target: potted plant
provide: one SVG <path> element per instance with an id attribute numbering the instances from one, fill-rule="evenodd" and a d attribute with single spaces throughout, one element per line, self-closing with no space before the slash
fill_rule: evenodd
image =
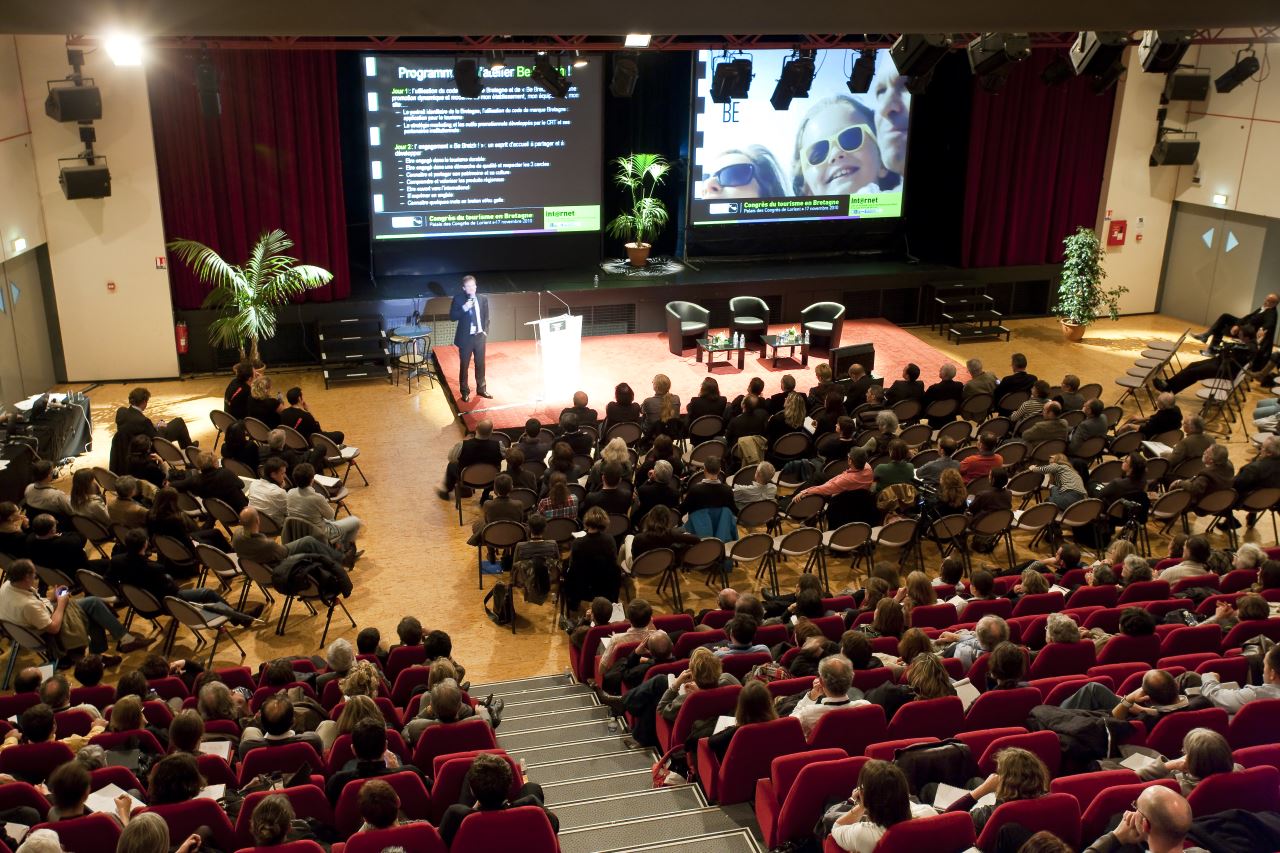
<path id="1" fill-rule="evenodd" d="M 630 240 L 624 244 L 632 267 L 645 267 L 651 248 L 651 243 L 646 241 L 657 235 L 669 219 L 664 203 L 653 195 L 671 167 L 660 154 L 635 153 L 617 159 L 613 162 L 617 170 L 615 182 L 630 193 L 631 206 L 608 223 L 606 229 L 610 236 Z"/>
<path id="2" fill-rule="evenodd" d="M 1057 303 L 1053 309 L 1059 316 L 1064 336 L 1069 341 L 1077 342 L 1081 340 L 1087 327 L 1105 312 L 1113 321 L 1119 318 L 1119 297 L 1129 290 L 1125 287 L 1104 288 L 1101 283 L 1107 274 L 1102 265 L 1103 252 L 1098 236 L 1092 228 L 1078 227 L 1076 231 L 1064 239 L 1064 258 Z"/>
<path id="3" fill-rule="evenodd" d="M 209 337 L 213 345 L 239 349 L 241 358 L 259 359 L 259 341 L 273 337 L 276 330 L 277 309 L 296 295 L 328 284 L 334 278 L 332 273 L 320 267 L 296 263 L 297 259 L 285 254 L 294 244 L 283 231 L 277 229 L 263 234 L 251 249 L 248 260 L 241 266 L 232 265 L 212 249 L 196 241 L 181 239 L 170 241 L 166 246 L 182 261 L 187 264 L 201 281 L 212 286 L 201 307 L 207 309 L 218 309 L 223 314 L 210 324 Z"/>

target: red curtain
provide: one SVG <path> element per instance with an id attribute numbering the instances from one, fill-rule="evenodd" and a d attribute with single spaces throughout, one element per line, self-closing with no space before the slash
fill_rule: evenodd
<path id="1" fill-rule="evenodd" d="M 1060 52 L 1036 51 L 1014 70 L 1004 89 L 996 95 L 985 92 L 975 79 L 966 184 L 961 260 L 964 267 L 1028 265 L 1061 262 L 1063 238 L 1080 225 L 1092 227 L 1096 220 L 1114 102 L 1114 89 L 1095 96 L 1087 78 L 1073 78 L 1050 88 L 1040 80 L 1040 73 Z"/>
<path id="2" fill-rule="evenodd" d="M 241 263 L 260 234 L 279 227 L 295 241 L 292 255 L 304 263 L 325 267 L 335 275 L 330 285 L 306 294 L 310 301 L 330 301 L 350 295 L 345 213 L 342 185 L 335 60 L 333 52 L 287 51 L 209 51 L 220 82 L 221 117 L 204 117 L 194 84 L 195 54 L 188 51 L 162 51 L 147 71 L 166 240 L 187 237 L 209 245 L 232 263 Z M 198 309 L 208 289 L 171 256 L 169 265 L 173 302 L 180 309 Z"/>

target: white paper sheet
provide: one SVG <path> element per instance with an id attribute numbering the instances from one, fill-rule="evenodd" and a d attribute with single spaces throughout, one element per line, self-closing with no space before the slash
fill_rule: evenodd
<path id="1" fill-rule="evenodd" d="M 1134 753 L 1122 760 L 1119 765 L 1137 772 L 1156 766 L 1159 762 L 1148 756 L 1138 753 Z"/>
<path id="2" fill-rule="evenodd" d="M 736 724 L 735 717 L 731 716 L 720 716 L 717 720 L 713 733 L 713 734 L 717 734 L 727 728 Z"/>
<path id="3" fill-rule="evenodd" d="M 954 686 L 966 712 L 977 698 L 981 695 L 979 690 L 971 684 L 967 677 L 958 681 L 954 682 Z"/>
<path id="4" fill-rule="evenodd" d="M 86 802 L 86 807 L 93 812 L 111 814 L 116 814 L 115 798 L 123 794 L 129 796 L 134 809 L 144 808 L 146 804 L 131 795 L 127 795 L 125 791 L 115 784 L 108 785 L 90 794 Z"/>
<path id="5" fill-rule="evenodd" d="M 200 753 L 218 756 L 229 761 L 230 757 L 232 744 L 228 741 L 210 741 L 201 743 L 198 748 Z"/>

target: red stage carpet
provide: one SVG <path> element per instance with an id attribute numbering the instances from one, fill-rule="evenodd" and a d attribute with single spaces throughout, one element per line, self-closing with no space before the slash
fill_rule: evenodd
<path id="1" fill-rule="evenodd" d="M 534 341 L 493 342 L 487 346 L 486 373 L 491 400 L 473 395 L 469 403 L 461 403 L 458 380 L 459 350 L 451 345 L 432 349 L 453 401 L 469 430 L 486 417 L 499 429 L 521 428 L 531 416 L 546 424 L 555 421 L 562 409 L 572 404 L 569 399 L 536 401 L 542 385 L 542 370 Z M 683 357 L 670 354 L 665 331 L 627 335 L 583 337 L 580 387 L 589 395 L 589 405 L 603 416 L 606 403 L 612 400 L 616 383 L 624 381 L 631 385 L 638 401 L 652 395 L 651 380 L 656 373 L 664 373 L 671 379 L 673 391 L 685 402 L 695 395 L 707 373 L 705 365 L 696 361 L 692 349 Z M 926 386 L 936 380 L 938 367 L 952 359 L 886 320 L 872 319 L 844 321 L 841 344 L 873 342 L 876 350 L 876 375 L 896 380 L 907 362 L 919 364 Z M 812 369 L 825 358 L 825 352 L 811 356 L 807 368 L 783 358 L 776 369 L 756 352 L 748 352 L 744 370 L 718 363 L 711 374 L 718 379 L 721 393 L 730 399 L 745 390 L 750 377 L 761 376 L 765 381 L 765 395 L 777 393 L 783 373 L 795 374 L 798 388 L 806 392 L 815 382 Z"/>

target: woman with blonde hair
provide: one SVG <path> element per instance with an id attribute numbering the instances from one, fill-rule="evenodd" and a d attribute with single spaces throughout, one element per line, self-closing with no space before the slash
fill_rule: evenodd
<path id="1" fill-rule="evenodd" d="M 144 728 L 144 718 L 142 700 L 133 694 L 121 698 L 114 703 L 111 712 L 107 731 L 115 733 L 136 731 Z"/>
<path id="2" fill-rule="evenodd" d="M 347 676 L 340 680 L 341 691 L 345 701 L 357 696 L 365 696 L 373 698 L 379 695 L 379 688 L 382 683 L 382 673 L 372 662 L 365 660 L 358 660 L 350 669 Z"/>
<path id="3" fill-rule="evenodd" d="M 952 514 L 963 514 L 966 508 L 967 492 L 963 479 L 958 470 L 953 468 L 943 469 L 939 478 L 936 498 L 931 507 L 933 512 L 939 517 Z"/>
<path id="4" fill-rule="evenodd" d="M 1065 509 L 1074 503 L 1086 497 L 1084 482 L 1065 454 L 1058 453 L 1051 456 L 1047 464 L 1039 466 L 1031 466 L 1029 470 L 1048 476 L 1050 485 L 1049 500 L 1061 509 Z"/>
<path id="5" fill-rule="evenodd" d="M 803 430 L 808 413 L 806 399 L 802 394 L 793 392 L 786 397 L 781 410 L 769 418 L 766 427 L 766 436 L 771 446 L 782 435 Z"/>
<path id="6" fill-rule="evenodd" d="M 1009 802 L 1038 799 L 1048 793 L 1051 779 L 1048 769 L 1038 756 L 1024 749 L 1009 746 L 998 753 L 995 773 L 990 774 L 978 787 L 963 796 L 948 808 L 948 812 L 968 811 L 973 819 L 976 833 L 980 833 L 992 814 L 999 805 Z M 977 805 L 978 800 L 992 792 L 997 800 L 994 805 Z"/>
<path id="7" fill-rule="evenodd" d="M 170 853 L 171 849 L 168 825 L 160 815 L 152 812 L 144 812 L 132 817 L 121 833 L 115 849 L 116 853 Z M 181 845 L 176 848 L 176 853 L 194 853 L 201 848 L 202 839 L 199 834 L 193 833 L 184 839 Z"/>
<path id="8" fill-rule="evenodd" d="M 274 429 L 280 426 L 280 414 L 286 406 L 277 393 L 273 395 L 271 379 L 264 375 L 254 379 L 251 385 L 251 395 L 248 405 L 248 417 L 252 417 L 262 422 L 270 429 Z"/>
<path id="9" fill-rule="evenodd" d="M 651 434 L 658 432 L 678 416 L 681 408 L 680 398 L 671 392 L 671 380 L 665 374 L 656 374 L 652 380 L 653 396 L 645 399 L 641 405 L 646 431 Z"/>
<path id="10" fill-rule="evenodd" d="M 717 687 L 741 684 L 733 674 L 723 672 L 721 660 L 708 648 L 704 646 L 694 650 L 690 657 L 689 665 L 670 685 L 659 700 L 657 712 L 669 721 L 674 721 L 682 704 L 689 695 L 700 690 L 709 690 Z"/>
<path id="11" fill-rule="evenodd" d="M 1136 546 L 1126 538 L 1115 538 L 1108 547 L 1101 562 L 1112 566 L 1113 570 L 1123 566 L 1124 562 L 1127 557 L 1138 553 Z"/>
<path id="12" fill-rule="evenodd" d="M 1035 568 L 1029 567 L 1021 573 L 1019 583 L 1015 585 L 1012 592 L 1015 599 L 1025 595 L 1042 594 L 1049 592 L 1049 584 L 1045 576 Z"/>
<path id="13" fill-rule="evenodd" d="M 622 479 L 630 482 L 635 474 L 626 442 L 620 437 L 614 437 L 600 450 L 598 459 L 591 468 L 588 478 L 587 488 L 588 492 L 598 490 L 602 481 L 604 467 L 609 464 L 617 464 L 622 470 Z"/>
<path id="14" fill-rule="evenodd" d="M 905 585 L 899 589 L 896 598 L 901 604 L 905 615 L 909 617 L 913 607 L 937 604 L 937 593 L 928 576 L 923 571 L 913 571 L 908 576 Z"/>

